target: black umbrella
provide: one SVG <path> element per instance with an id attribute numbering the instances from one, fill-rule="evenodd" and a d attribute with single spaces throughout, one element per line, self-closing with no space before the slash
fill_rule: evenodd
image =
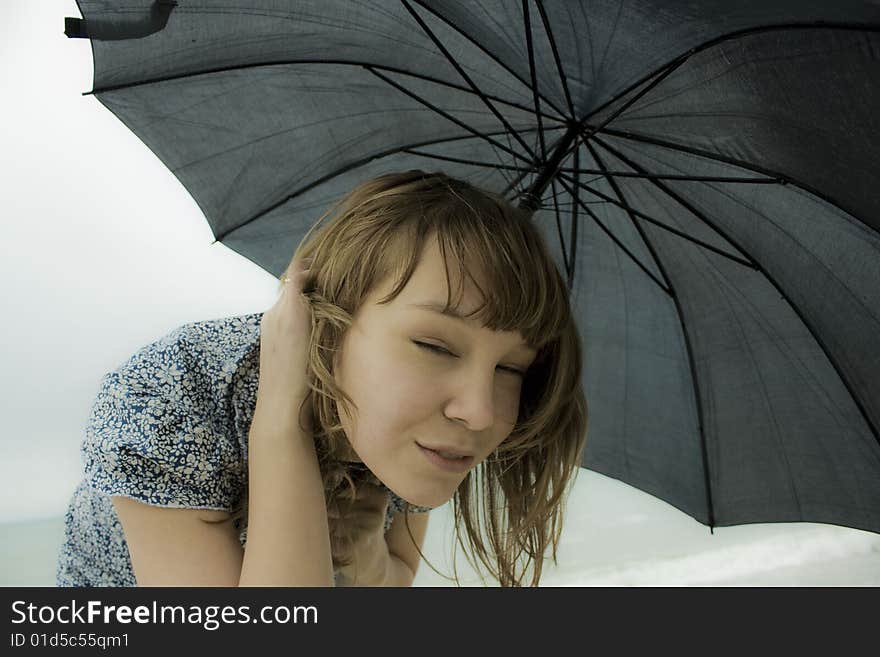
<path id="1" fill-rule="evenodd" d="M 66 18 L 66 35 L 92 40 L 95 96 L 164 162 L 199 204 L 217 240 L 277 276 L 314 218 L 357 183 L 390 170 L 437 169 L 503 194 L 531 210 L 568 279 L 585 347 L 584 382 L 592 419 L 582 465 L 659 497 L 711 527 L 760 522 L 809 521 L 880 531 L 880 20 L 880 4 L 867 0 L 631 0 L 417 0 L 277 2 L 127 0 L 118 6 L 99 0 L 77 0 L 84 19 Z"/>

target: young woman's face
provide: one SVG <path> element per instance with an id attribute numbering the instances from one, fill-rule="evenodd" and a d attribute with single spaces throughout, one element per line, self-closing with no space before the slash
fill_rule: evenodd
<path id="1" fill-rule="evenodd" d="M 416 305 L 433 304 L 442 309 L 447 297 L 446 272 L 436 239 L 429 243 L 408 284 L 391 303 L 377 306 L 376 301 L 389 293 L 395 281 L 388 280 L 364 301 L 343 341 L 336 368 L 337 380 L 358 406 L 353 419 L 340 404 L 340 419 L 351 444 L 357 455 L 384 484 L 402 498 L 417 506 L 436 507 L 448 502 L 467 473 L 445 470 L 432 462 L 419 445 L 459 450 L 473 455 L 470 470 L 489 456 L 513 430 L 518 414 L 523 375 L 537 354 L 526 346 L 519 333 L 497 332 L 481 327 L 475 320 L 454 318 Z M 460 310 L 465 314 L 479 306 L 478 292 L 468 280 Z M 416 342 L 437 346 L 437 352 Z M 453 292 L 459 283 L 452 278 Z M 457 276 L 450 266 L 450 277 Z"/>

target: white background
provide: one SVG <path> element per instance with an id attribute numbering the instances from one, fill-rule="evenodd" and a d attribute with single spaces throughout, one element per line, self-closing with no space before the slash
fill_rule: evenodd
<path id="1" fill-rule="evenodd" d="M 3 0 L 0 8 L 2 97 L 0 110 L 0 220 L 0 292 L 3 310 L 0 391 L 3 451 L 0 473 L 1 584 L 51 585 L 67 499 L 81 476 L 79 442 L 101 375 L 122 363 L 138 348 L 186 322 L 263 311 L 275 302 L 275 278 L 214 240 L 204 218 L 190 196 L 151 151 L 93 97 L 81 95 L 92 86 L 92 62 L 89 41 L 64 36 L 64 16 L 80 16 L 74 0 Z M 880 585 L 880 535 L 848 528 L 807 523 L 768 524 L 709 529 L 669 505 L 621 482 L 581 469 L 568 504 L 558 567 L 546 565 L 543 585 Z M 452 536 L 448 506 L 434 511 L 424 553 L 441 572 L 451 573 Z M 422 563 L 415 584 L 448 584 Z M 456 562 L 466 584 L 475 582 L 463 554 L 459 548 Z"/>

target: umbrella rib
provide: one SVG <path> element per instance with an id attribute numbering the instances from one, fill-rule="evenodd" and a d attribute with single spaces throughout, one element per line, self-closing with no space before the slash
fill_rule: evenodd
<path id="1" fill-rule="evenodd" d="M 505 198 L 509 198 L 508 195 L 512 190 L 516 192 L 513 196 L 514 200 L 521 192 L 515 188 L 529 173 L 534 172 L 534 169 L 523 169 L 516 177 L 512 179 L 501 193 Z"/>
<path id="2" fill-rule="evenodd" d="M 561 224 L 561 218 L 558 201 L 555 180 L 551 180 L 551 185 L 553 192 L 552 199 L 554 206 L 554 214 L 558 237 L 562 251 L 563 262 L 565 269 L 567 278 L 568 278 L 570 269 L 569 264 L 566 245 L 564 237 L 562 233 Z"/>
<path id="3" fill-rule="evenodd" d="M 565 160 L 573 149 L 577 147 L 577 140 L 570 124 L 568 130 L 555 141 L 552 148 L 553 154 L 550 159 L 553 160 L 562 142 L 569 139 L 572 142 L 567 145 L 564 153 L 560 153 L 558 159 L 558 164 Z M 506 198 L 511 189 L 531 172 L 542 174 L 551 167 L 549 161 L 547 163 L 535 162 L 533 170 L 527 171 L 523 171 L 502 193 Z M 533 180 L 527 189 L 518 190 L 512 199 L 514 200 L 525 194 L 532 194 L 528 190 L 535 188 L 536 195 L 539 191 L 543 199 L 543 193 L 544 189 L 536 190 L 542 175 L 538 175 L 538 179 Z M 546 187 L 546 183 L 552 181 L 552 175 L 545 175 L 543 187 Z M 538 172 L 537 165 L 543 165 L 542 172 Z M 534 213 L 535 208 L 530 208 Z"/>
<path id="4" fill-rule="evenodd" d="M 584 201 L 582 198 L 578 203 L 601 205 L 607 202 L 601 199 L 590 201 Z M 601 174 L 583 182 L 579 182 L 579 185 L 582 185 L 592 183 L 600 180 L 604 177 Z M 555 198 L 562 193 L 556 193 L 554 187 L 554 192 L 548 195 L 546 193 L 542 198 L 542 208 L 544 201 L 548 198 Z M 573 202 L 558 204 L 562 207 L 572 207 L 576 204 Z"/>
<path id="5" fill-rule="evenodd" d="M 589 208 L 589 207 L 578 199 L 577 203 L 591 218 L 634 263 L 641 269 L 665 292 L 671 296 L 671 291 L 625 246 L 598 218 Z M 572 189 L 569 188 L 561 178 L 558 178 L 558 182 L 569 194 L 573 198 L 577 198 Z"/>
<path id="6" fill-rule="evenodd" d="M 647 235 L 630 212 L 630 219 L 644 242 L 661 274 L 669 287 L 670 295 L 673 301 L 682 330 L 691 375 L 692 387 L 697 415 L 707 503 L 709 531 L 714 534 L 714 507 L 709 470 L 709 465 L 698 374 L 693 353 L 693 348 L 677 293 L 673 284 L 662 264 L 661 260 Z M 622 204 L 629 206 L 623 193 L 612 176 L 608 175 L 607 180 L 620 200 Z M 599 155 L 589 143 L 585 142 L 597 164 L 602 168 L 606 167 Z"/>
<path id="7" fill-rule="evenodd" d="M 446 81 L 441 79 L 388 66 L 371 64 L 375 68 L 390 71 L 431 82 L 443 86 L 453 88 L 471 95 L 479 95 L 472 89 L 465 86 Z M 494 95 L 483 93 L 485 98 L 499 104 L 506 105 L 525 112 L 533 112 L 533 109 L 519 103 L 506 100 Z M 567 120 L 556 116 L 542 112 L 541 115 L 545 119 L 564 124 Z"/>
<path id="8" fill-rule="evenodd" d="M 530 87 L 529 83 L 520 77 L 514 70 L 509 67 L 493 53 L 448 19 L 433 8 L 425 4 L 423 0 L 412 0 L 417 4 L 422 7 L 461 35 L 482 51 L 497 64 L 526 87 Z M 550 100 L 541 94 L 541 99 L 560 116 L 564 116 L 565 112 L 562 111 Z"/>
<path id="9" fill-rule="evenodd" d="M 594 135 L 593 140 L 599 145 L 616 157 L 632 168 L 638 173 L 655 184 L 662 191 L 669 195 L 682 205 L 690 212 L 728 242 L 734 244 L 722 230 L 703 213 L 699 211 L 677 194 L 673 193 L 669 188 L 656 182 L 662 177 L 649 175 L 642 167 L 627 157 L 600 138 Z M 752 264 L 748 264 L 754 269 L 759 269 L 751 255 L 747 254 Z M 747 253 L 741 249 L 739 249 L 743 253 Z"/>
<path id="10" fill-rule="evenodd" d="M 500 166 L 495 168 L 496 172 L 498 173 L 505 182 L 506 186 L 510 184 L 514 176 L 509 176 L 505 174 L 506 169 Z M 493 148 L 493 153 L 497 155 L 497 151 Z"/>
<path id="11" fill-rule="evenodd" d="M 677 180 L 697 182 L 718 182 L 764 184 L 781 184 L 782 180 L 771 178 L 714 177 L 712 176 L 695 176 L 645 173 L 614 171 L 603 172 L 598 170 L 590 169 L 580 169 L 580 173 L 585 174 L 599 175 L 602 177 L 607 174 L 619 178 L 633 178 L 671 180 Z M 559 170 L 566 173 L 574 173 L 574 168 L 561 167 Z"/>
<path id="12" fill-rule="evenodd" d="M 570 224 L 570 247 L 571 251 L 570 266 L 567 272 L 568 276 L 567 283 L 570 292 L 573 288 L 573 282 L 577 260 L 576 256 L 577 248 L 578 211 L 580 206 L 579 189 L 578 184 L 573 187 L 574 193 L 572 197 L 574 204 L 572 208 L 572 220 Z M 580 148 L 576 137 L 574 141 L 573 162 L 574 168 L 578 169 Z M 576 182 L 580 179 L 575 173 L 575 180 Z"/>
<path id="13" fill-rule="evenodd" d="M 637 210 L 628 205 L 614 199 L 584 184 L 580 184 L 581 188 L 590 193 L 602 199 L 627 211 L 627 212 L 678 236 L 726 258 L 752 269 L 758 269 L 754 263 L 724 251 L 708 243 L 653 218 L 648 215 Z M 561 176 L 571 180 L 571 176 L 561 174 Z"/>
<path id="14" fill-rule="evenodd" d="M 430 109 L 436 113 L 451 121 L 460 127 L 483 139 L 504 151 L 517 158 L 531 163 L 532 161 L 518 153 L 514 150 L 490 138 L 453 116 L 407 89 L 373 69 L 371 65 L 364 65 L 364 68 L 386 82 Z M 493 134 L 507 134 L 507 131 L 501 131 Z"/>
<path id="15" fill-rule="evenodd" d="M 528 0 L 522 0 L 522 6 L 524 25 L 524 31 L 526 38 L 530 75 L 535 116 L 537 120 L 540 143 L 541 161 L 543 162 L 547 160 L 547 152 L 543 132 L 543 125 L 540 113 L 540 103 L 537 91 L 537 84 L 532 37 L 530 15 L 530 11 L 528 5 Z"/>
<path id="16" fill-rule="evenodd" d="M 571 120 L 576 120 L 576 112 L 573 104 L 568 85 L 567 78 L 564 72 L 558 50 L 549 21 L 546 11 L 543 5 L 543 0 L 535 0 L 535 4 L 540 14 L 545 31 L 549 41 L 559 75 L 569 111 L 569 116 Z"/>
<path id="17" fill-rule="evenodd" d="M 809 331 L 832 365 L 861 413 L 866 424 L 872 432 L 876 440 L 880 445 L 880 431 L 872 421 L 864 405 L 834 356 L 799 307 L 789 296 L 768 271 L 730 236 L 716 226 L 702 213 L 691 205 L 688 201 L 659 181 L 651 180 L 655 185 L 703 221 L 713 228 L 732 245 L 752 259 L 755 269 L 763 274 L 785 300 Z M 625 163 L 638 170 L 640 167 L 610 146 L 597 139 L 598 143 Z"/>
<path id="18" fill-rule="evenodd" d="M 528 170 L 523 170 L 500 194 L 506 198 L 511 198 L 507 195 L 530 173 L 536 171 L 535 167 L 536 163 L 532 163 L 533 168 Z M 553 144 L 553 150 L 555 151 L 558 146 L 569 132 L 567 130 L 566 134 L 561 135 Z M 512 198 L 514 200 L 520 196 L 522 192 L 518 189 Z"/>
<path id="19" fill-rule="evenodd" d="M 880 30 L 880 24 L 862 24 L 842 23 L 826 21 L 815 21 L 804 24 L 791 24 L 765 25 L 757 27 L 746 28 L 716 37 L 708 41 L 693 47 L 685 53 L 674 58 L 669 63 L 660 65 L 657 69 L 647 74 L 614 96 L 591 112 L 589 116 L 596 115 L 661 71 L 666 67 L 682 58 L 686 59 L 692 55 L 726 41 L 762 32 L 820 28 L 875 32 Z"/>
<path id="20" fill-rule="evenodd" d="M 597 67 L 598 71 L 602 71 L 609 50 L 612 42 L 617 33 L 620 22 L 622 12 L 625 4 L 625 0 L 618 0 L 617 14 L 614 19 L 614 23 L 611 29 L 611 31 L 605 44 L 604 51 Z"/>
<path id="21" fill-rule="evenodd" d="M 581 200 L 581 203 L 589 205 L 591 204 L 596 205 L 601 205 L 606 202 L 602 200 L 586 201 Z M 567 203 L 561 203 L 559 207 L 571 207 L 575 204 L 572 202 Z M 602 177 L 596 177 L 588 182 L 594 182 Z M 553 198 L 553 194 L 549 195 L 545 195 L 545 198 Z M 584 183 L 580 183 L 583 185 Z"/>
<path id="22" fill-rule="evenodd" d="M 439 160 L 443 162 L 453 162 L 457 164 L 466 164 L 470 166 L 479 167 L 486 169 L 494 169 L 505 181 L 510 186 L 510 179 L 502 172 L 511 170 L 516 171 L 530 171 L 522 167 L 516 167 L 505 164 L 493 164 L 489 162 L 477 162 L 473 160 L 467 160 L 457 157 L 450 157 L 443 155 L 436 155 L 432 153 L 425 153 L 407 148 L 400 152 L 415 155 L 433 160 Z"/>
<path id="23" fill-rule="evenodd" d="M 670 290 L 674 289 L 660 264 L 656 254 L 649 242 L 643 228 L 634 215 L 631 207 L 617 182 L 610 174 L 606 174 L 605 178 L 611 187 L 618 199 L 621 205 L 626 211 L 633 225 L 651 254 L 655 263 L 660 271 L 665 283 Z M 585 141 L 585 145 L 589 150 L 591 155 L 597 164 L 601 169 L 605 169 L 605 164 L 596 151 L 588 141 Z"/>
<path id="24" fill-rule="evenodd" d="M 473 160 L 418 151 L 411 149 L 405 149 L 403 152 L 414 155 L 438 160 L 487 168 L 507 170 L 526 173 L 534 171 L 534 168 L 477 161 Z"/>
<path id="25" fill-rule="evenodd" d="M 299 59 L 295 60 L 264 62 L 242 65 L 219 67 L 176 75 L 162 76 L 136 82 L 108 86 L 94 89 L 82 93 L 83 96 L 134 88 L 139 86 L 183 79 L 216 73 L 235 71 L 272 66 L 304 64 L 313 65 L 334 65 L 363 67 L 367 63 L 344 60 L 320 60 Z M 473 90 L 467 87 L 430 76 L 387 65 L 377 64 L 368 64 L 374 68 L 422 80 L 453 89 L 472 95 L 477 95 Z M 530 113 L 534 112 L 533 108 L 489 94 L 485 94 L 487 98 L 498 104 L 504 105 Z M 549 114 L 542 113 L 543 118 L 560 123 L 565 123 L 566 119 Z"/>
<path id="26" fill-rule="evenodd" d="M 508 147 L 510 150 L 514 150 L 513 144 L 512 144 L 509 133 L 505 133 L 504 137 Z M 504 159 L 493 146 L 492 151 L 497 161 L 500 163 L 504 161 Z M 505 182 L 509 185 L 510 183 L 510 179 L 509 181 L 505 175 Z M 503 173 L 499 169 L 499 173 Z"/>
<path id="27" fill-rule="evenodd" d="M 311 189 L 331 179 L 363 165 L 367 164 L 374 160 L 393 155 L 408 149 L 469 139 L 473 139 L 474 135 L 462 135 L 454 137 L 448 137 L 409 144 L 393 148 L 377 153 L 370 154 L 362 158 L 337 169 L 305 185 L 276 203 L 261 210 L 250 218 L 222 233 L 215 236 L 214 244 L 225 239 L 234 232 L 267 214 L 278 207 Z M 492 135 L 501 135 L 504 131 L 499 131 L 495 133 L 486 133 Z"/>
<path id="28" fill-rule="evenodd" d="M 586 117 L 580 121 L 580 125 L 588 127 L 589 131 L 583 138 L 589 139 L 592 135 L 601 130 L 660 83 L 673 72 L 687 61 L 691 53 L 686 53 L 671 63 L 665 68 L 660 70 L 653 80 L 606 118 L 597 126 L 592 126 L 586 123 Z"/>
<path id="29" fill-rule="evenodd" d="M 736 166 L 745 169 L 771 177 L 780 185 L 795 185 L 831 205 L 862 223 L 865 227 L 875 233 L 880 232 L 866 222 L 854 213 L 846 209 L 843 205 L 824 193 L 792 178 L 784 174 L 736 159 L 692 147 L 677 144 L 653 137 L 644 136 L 615 129 L 603 128 L 592 133 L 598 132 L 638 142 L 660 146 L 675 151 L 687 153 L 715 161 Z"/>
<path id="30" fill-rule="evenodd" d="M 519 166 L 482 162 L 449 156 L 445 156 L 436 154 L 418 151 L 411 149 L 407 149 L 402 152 L 423 157 L 444 161 L 481 167 L 514 171 L 519 172 L 525 171 L 526 172 L 534 171 L 534 168 Z"/>
<path id="31" fill-rule="evenodd" d="M 413 8 L 407 0 L 399 0 L 418 23 L 421 28 L 429 37 L 450 63 L 479 97 L 482 101 L 493 114 L 508 130 L 530 156 L 534 159 L 535 155 L 528 144 L 499 112 L 486 96 L 472 80 L 448 50 Z"/>
<path id="32" fill-rule="evenodd" d="M 583 125 L 573 122 L 568 125 L 567 131 L 556 144 L 549 158 L 545 161 L 535 163 L 540 169 L 528 188 L 522 192 L 522 198 L 518 207 L 534 212 L 540 206 L 545 190 L 553 176 L 557 175 L 559 167 L 572 151 L 573 148 L 576 153 L 578 147 L 577 140 Z"/>

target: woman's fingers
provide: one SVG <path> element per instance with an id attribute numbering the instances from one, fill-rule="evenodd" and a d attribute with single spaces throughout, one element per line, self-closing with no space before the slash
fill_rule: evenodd
<path id="1" fill-rule="evenodd" d="M 283 285 L 281 291 L 282 295 L 289 291 L 294 290 L 301 293 L 305 281 L 310 274 L 313 258 L 307 258 L 305 259 L 296 259 L 282 276 Z"/>

